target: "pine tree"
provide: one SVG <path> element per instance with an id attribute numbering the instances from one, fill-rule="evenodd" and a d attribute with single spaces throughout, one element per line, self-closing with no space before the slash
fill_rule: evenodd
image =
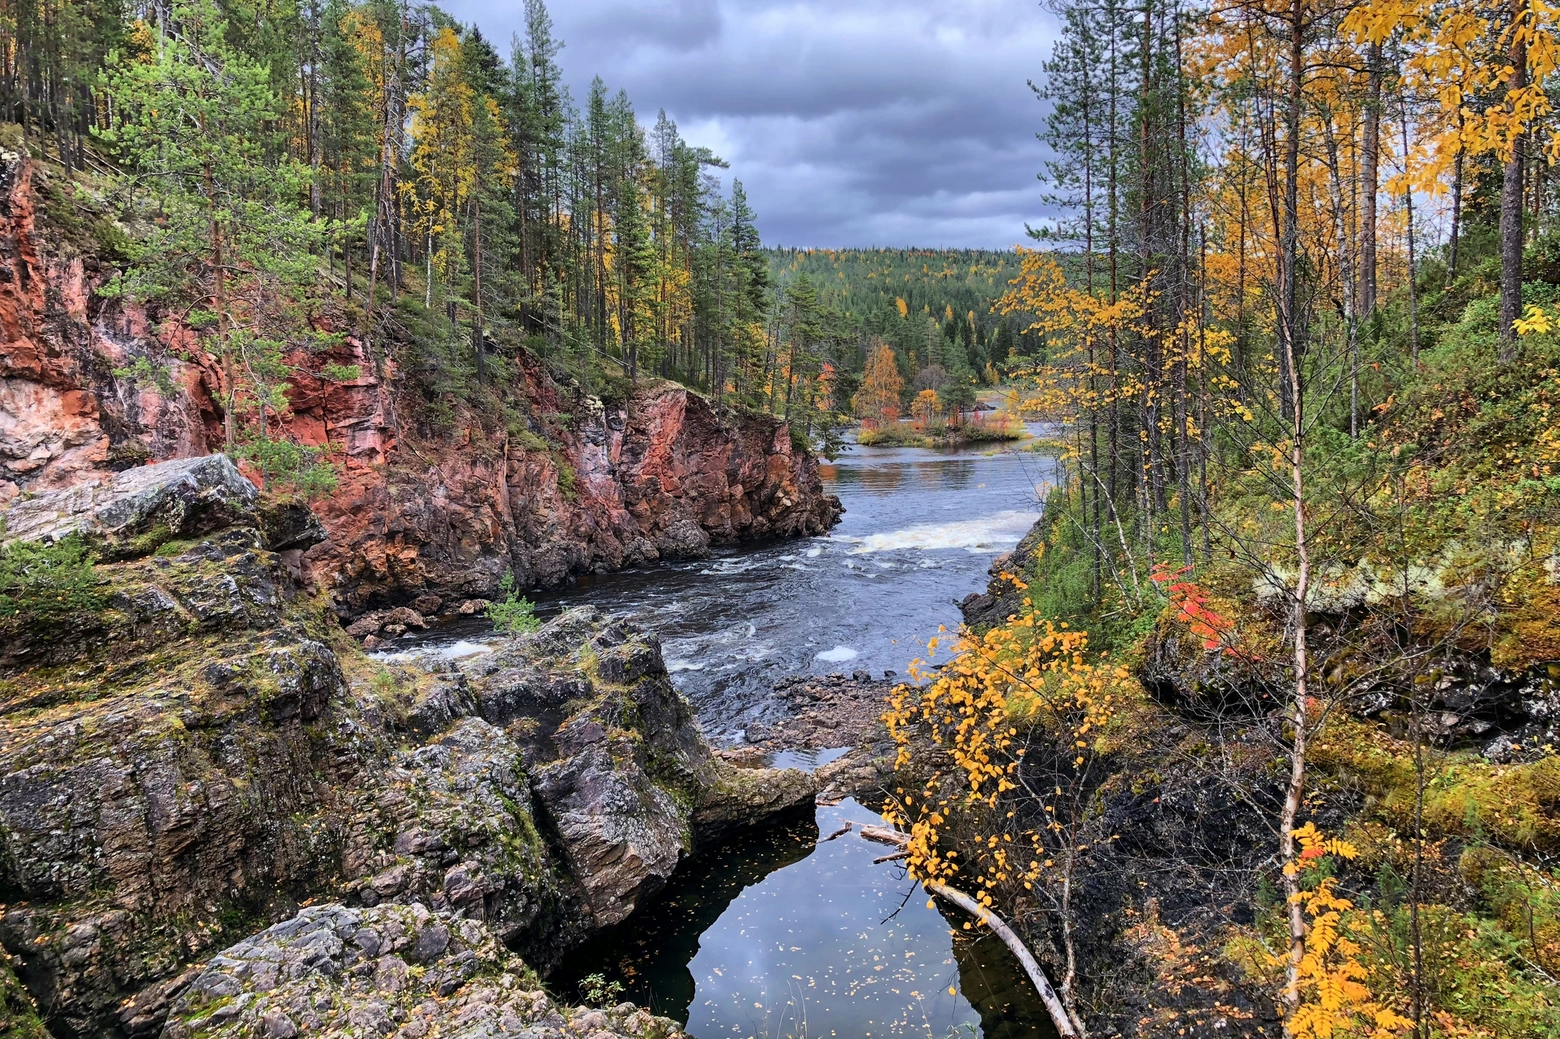
<path id="1" fill-rule="evenodd" d="M 260 438 L 268 435 L 267 411 L 276 409 L 285 374 L 280 361 L 286 347 L 306 345 L 309 332 L 292 307 L 312 281 L 318 228 L 298 201 L 307 197 L 308 170 L 292 158 L 268 155 L 266 131 L 281 115 L 268 70 L 229 47 L 229 26 L 212 0 L 177 0 L 168 9 L 168 32 L 144 30 L 136 45 L 146 56 L 111 57 L 107 78 L 117 120 L 100 135 L 143 186 L 142 200 L 158 214 L 133 246 L 133 263 L 116 288 L 157 307 L 173 321 L 189 321 L 222 368 L 225 438 L 230 453 L 238 446 L 240 413 L 257 412 Z"/>

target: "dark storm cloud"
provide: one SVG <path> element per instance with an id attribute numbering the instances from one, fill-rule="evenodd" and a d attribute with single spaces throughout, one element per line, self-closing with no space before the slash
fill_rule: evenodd
<path id="1" fill-rule="evenodd" d="M 858 0 L 558 0 L 550 6 L 557 34 L 567 45 L 559 58 L 577 100 L 582 99 L 592 75 L 600 74 L 610 89 L 624 88 L 647 123 L 663 107 L 691 142 L 709 146 L 732 163 L 732 173 L 744 181 L 766 243 L 802 246 L 929 245 L 1006 247 L 1023 239 L 1024 224 L 1045 218 L 1041 187 L 1035 177 L 1045 154 L 1034 136 L 1043 112 L 1026 85 L 1051 51 L 1052 23 L 1032 0 L 966 0 L 962 2 Z M 488 36 L 505 40 L 521 23 L 519 2 L 496 6 L 451 0 L 453 14 L 478 24 Z"/>

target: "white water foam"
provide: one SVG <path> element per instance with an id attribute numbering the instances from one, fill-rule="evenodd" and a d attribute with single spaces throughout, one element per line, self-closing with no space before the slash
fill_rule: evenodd
<path id="1" fill-rule="evenodd" d="M 838 535 L 837 540 L 853 544 L 850 555 L 909 549 L 926 551 L 937 550 L 963 550 L 974 553 L 1002 550 L 1009 547 L 1026 532 L 1039 517 L 1039 513 L 1016 510 L 1006 510 L 987 516 L 945 523 L 916 525 L 895 531 L 858 537 Z"/>
<path id="2" fill-rule="evenodd" d="M 860 655 L 856 650 L 843 646 L 837 646 L 832 649 L 825 651 L 816 654 L 814 659 L 829 663 L 842 663 L 856 658 Z"/>
<path id="3" fill-rule="evenodd" d="M 493 643 L 462 639 L 451 643 L 416 647 L 411 649 L 379 652 L 370 654 L 372 659 L 387 661 L 406 661 L 423 658 L 429 658 L 444 661 L 449 661 L 491 652 L 496 648 Z"/>

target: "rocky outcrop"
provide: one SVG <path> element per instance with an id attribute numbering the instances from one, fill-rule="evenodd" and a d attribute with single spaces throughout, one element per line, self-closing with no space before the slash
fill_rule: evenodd
<path id="1" fill-rule="evenodd" d="M 1386 721 L 1394 730 L 1408 734 L 1417 724 L 1420 735 L 1442 746 L 1476 747 L 1500 764 L 1542 756 L 1542 747 L 1560 740 L 1560 666 L 1544 665 L 1525 669 L 1495 666 L 1488 649 L 1447 640 L 1409 662 L 1395 640 L 1392 619 L 1361 609 L 1310 614 L 1309 642 L 1316 674 L 1348 679 L 1341 705 L 1354 715 Z M 1286 701 L 1291 689 L 1286 659 L 1277 653 L 1240 653 L 1208 645 L 1205 636 L 1191 632 L 1174 615 L 1166 615 L 1148 632 L 1137 676 L 1156 698 L 1190 717 L 1239 716 L 1267 713 Z M 1282 618 L 1264 607 L 1241 625 L 1252 639 L 1282 626 Z"/>
<path id="2" fill-rule="evenodd" d="M 210 391 L 219 383 L 215 371 L 180 359 L 156 344 L 146 313 L 100 297 L 97 292 L 112 276 L 114 268 L 100 239 L 114 233 L 112 221 L 95 212 L 88 221 L 70 180 L 21 155 L 19 148 L 0 143 L 0 269 L 6 276 L 0 279 L 0 503 L 25 490 L 53 490 L 150 460 L 205 455 L 218 432 Z M 143 358 L 163 364 L 167 376 L 161 380 L 129 380 L 113 376 Z"/>
<path id="3" fill-rule="evenodd" d="M 1036 557 L 1044 539 L 1046 521 L 1043 517 L 1036 522 L 1011 553 L 1000 555 L 991 563 L 988 571 L 991 577 L 986 592 L 969 594 L 959 605 L 966 625 L 975 629 L 986 629 L 1003 623 L 1023 611 L 1025 592 L 1014 578 L 1027 582 L 1031 574 Z"/>
<path id="4" fill-rule="evenodd" d="M 450 602 L 491 597 L 505 571 L 513 571 L 521 587 L 559 585 L 572 575 L 648 561 L 703 556 L 711 546 L 756 538 L 825 533 L 841 514 L 837 499 L 823 494 L 814 459 L 794 450 L 787 426 L 766 416 L 722 414 L 698 394 L 668 383 L 644 384 L 618 406 L 558 388 L 530 358 L 520 357 L 515 391 L 537 431 L 491 427 L 483 416 L 462 410 L 457 421 L 466 427 L 455 440 L 417 436 L 407 422 L 401 449 L 386 454 L 382 465 L 345 463 L 340 490 L 318 506 L 331 538 L 306 556 L 312 571 L 352 612 L 433 595 Z M 302 393 L 294 403 L 294 414 L 308 415 L 311 397 Z"/>
<path id="5" fill-rule="evenodd" d="M 525 963 L 506 951 L 479 923 L 415 905 L 356 909 L 335 905 L 312 907 L 227 949 L 211 959 L 182 992 L 162 1033 L 164 1039 L 290 1039 L 301 1034 L 393 1035 L 401 1039 L 551 1039 L 587 1035 L 594 1039 L 672 1039 L 683 1036 L 674 1022 L 625 1004 L 607 1011 L 555 1006 Z"/>
<path id="6" fill-rule="evenodd" d="M 536 635 L 519 638 L 498 652 L 460 662 L 460 674 L 468 681 L 483 717 L 512 731 L 523 746 L 542 820 L 555 834 L 595 927 L 619 923 L 643 897 L 662 887 L 686 855 L 727 829 L 810 803 L 815 789 L 809 777 L 795 770 L 744 770 L 716 756 L 698 733 L 690 706 L 672 685 L 655 638 L 585 608 L 568 611 Z"/>
<path id="7" fill-rule="evenodd" d="M 157 1035 L 211 951 L 293 913 L 304 900 L 343 902 L 354 912 L 415 904 L 434 914 L 466 921 L 545 966 L 571 942 L 623 916 L 668 878 L 701 837 L 809 800 L 813 787 L 800 773 L 736 772 L 714 758 L 669 680 L 656 642 L 589 611 L 574 611 L 491 655 L 440 671 L 407 663 L 383 667 L 364 660 L 317 597 L 308 596 L 272 536 L 249 524 L 275 512 L 242 492 L 225 514 L 242 524 L 194 538 L 161 541 L 153 554 L 101 563 L 92 571 L 101 603 L 58 621 L 55 636 L 32 639 L 26 608 L 10 619 L 0 665 L 0 941 L 56 1036 Z M 135 501 L 181 501 L 190 466 L 156 466 L 103 486 L 139 487 Z M 71 519 L 102 514 L 50 508 L 61 529 L 113 529 Z M 218 1008 L 203 1003 L 175 1021 L 222 1023 Z M 458 1014 L 486 1015 L 486 997 L 462 1004 Z M 119 552 L 148 551 L 146 538 L 126 537 Z M 100 489 L 88 504 L 121 500 Z"/>
<path id="8" fill-rule="evenodd" d="M 718 410 L 707 398 L 672 384 L 646 381 L 612 404 L 550 378 L 539 359 L 518 349 L 505 359 L 506 382 L 475 403 L 440 390 L 417 371 L 390 357 L 374 357 L 347 331 L 343 318 L 326 313 L 317 320 L 339 340 L 329 351 L 293 355 L 288 407 L 272 421 L 298 444 L 325 450 L 338 470 L 338 486 L 316 504 L 330 538 L 306 553 L 308 571 L 350 615 L 434 595 L 453 603 L 491 595 L 506 570 L 524 587 L 558 585 L 572 575 L 656 559 L 699 556 L 713 546 L 748 538 L 824 533 L 839 518 L 839 502 L 823 493 L 814 458 L 793 448 L 788 426 L 770 417 Z M 185 331 L 166 329 L 134 306 L 98 295 L 114 268 L 92 236 L 71 232 L 93 208 L 49 180 L 63 176 L 0 146 L 0 268 L 12 275 L 0 281 L 0 501 L 83 484 L 149 461 L 201 457 L 222 444 L 223 374 Z"/>
<path id="9" fill-rule="evenodd" d="M 66 489 L 24 496 L 5 509 L 5 524 L 0 539 L 51 542 L 75 536 L 101 557 L 108 559 L 142 557 L 170 542 L 191 539 L 232 527 L 249 527 L 261 532 L 269 549 L 300 552 L 324 540 L 325 532 L 308 508 L 292 502 L 263 502 L 256 488 L 225 455 L 216 454 L 143 466 L 90 479 Z"/>

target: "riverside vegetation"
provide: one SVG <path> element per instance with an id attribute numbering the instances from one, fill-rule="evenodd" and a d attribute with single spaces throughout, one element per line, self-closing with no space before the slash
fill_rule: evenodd
<path id="1" fill-rule="evenodd" d="M 899 752 L 889 811 L 907 832 L 910 875 L 964 890 L 1043 950 L 1066 1010 L 1061 1029 L 1096 1035 L 1547 1036 L 1560 1032 L 1555 858 L 1560 692 L 1560 483 L 1554 419 L 1560 351 L 1551 157 L 1557 21 L 1552 7 L 1376 2 L 1134 6 L 1086 0 L 1057 5 L 1064 32 L 1041 85 L 1055 159 L 1046 175 L 1067 207 L 1003 300 L 1049 343 L 1030 385 L 1065 420 L 1069 479 L 1048 498 L 1043 520 L 965 613 L 971 624 L 951 659 L 898 692 L 886 720 Z"/>

